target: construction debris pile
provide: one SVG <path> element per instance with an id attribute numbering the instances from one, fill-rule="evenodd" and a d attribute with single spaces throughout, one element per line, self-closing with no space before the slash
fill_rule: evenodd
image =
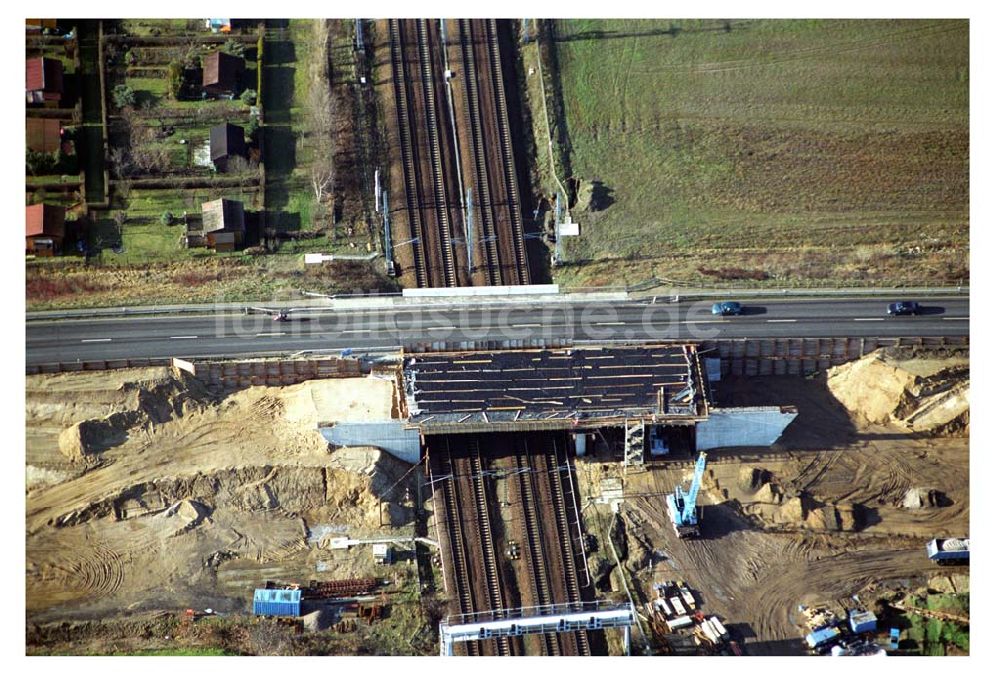
<path id="1" fill-rule="evenodd" d="M 694 644 L 701 653 L 732 655 L 742 655 L 742 650 L 718 616 L 712 615 L 707 616 L 699 607 L 692 592 L 683 581 L 666 581 L 653 583 L 654 598 L 645 604 L 645 610 L 657 643 L 675 647 Z"/>
<path id="2" fill-rule="evenodd" d="M 280 618 L 308 631 L 320 631 L 331 628 L 340 633 L 355 631 L 359 620 L 371 625 L 383 616 L 387 598 L 385 593 L 377 597 L 373 594 L 377 589 L 388 584 L 388 581 L 375 578 L 360 578 L 323 581 L 313 580 L 306 584 L 266 581 L 263 587 L 254 590 L 253 609 L 254 615 Z"/>

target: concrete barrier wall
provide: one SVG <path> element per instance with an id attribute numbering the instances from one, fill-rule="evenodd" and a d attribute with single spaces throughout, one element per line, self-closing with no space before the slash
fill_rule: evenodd
<path id="1" fill-rule="evenodd" d="M 328 358 L 313 358 L 311 359 L 243 361 L 238 362 L 224 361 L 201 361 L 194 364 L 194 375 L 209 385 L 217 385 L 227 388 L 238 388 L 261 385 L 266 386 L 292 385 L 314 379 L 341 378 L 361 376 L 360 363 L 354 359 Z"/>
<path id="2" fill-rule="evenodd" d="M 98 371 L 114 369 L 139 368 L 171 365 L 170 359 L 164 358 L 156 358 L 152 359 L 142 358 L 138 359 L 98 360 L 48 363 L 37 365 L 26 365 L 26 374 L 55 373 L 77 371 Z"/>
<path id="3" fill-rule="evenodd" d="M 854 360 L 881 348 L 917 347 L 922 348 L 969 348 L 969 337 L 845 338 L 778 338 L 756 339 L 719 339 L 701 342 L 699 350 L 704 351 L 714 350 L 721 361 L 721 372 L 723 376 L 782 376 L 786 375 L 803 376 Z"/>

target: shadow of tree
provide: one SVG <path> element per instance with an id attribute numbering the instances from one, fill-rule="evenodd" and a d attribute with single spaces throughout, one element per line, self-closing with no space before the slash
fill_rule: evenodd
<path id="1" fill-rule="evenodd" d="M 590 206 L 591 210 L 597 212 L 603 211 L 610 207 L 615 201 L 613 196 L 614 190 L 601 181 L 594 181 L 592 185 L 592 192 Z"/>

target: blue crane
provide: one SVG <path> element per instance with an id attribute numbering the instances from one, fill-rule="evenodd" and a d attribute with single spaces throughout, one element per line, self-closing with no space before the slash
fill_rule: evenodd
<path id="1" fill-rule="evenodd" d="M 682 538 L 691 538 L 699 535 L 696 507 L 697 497 L 700 489 L 701 479 L 707 463 L 707 456 L 703 451 L 697 459 L 692 480 L 688 491 L 684 492 L 681 485 L 676 486 L 673 494 L 668 495 L 666 499 L 669 514 L 676 534 Z"/>

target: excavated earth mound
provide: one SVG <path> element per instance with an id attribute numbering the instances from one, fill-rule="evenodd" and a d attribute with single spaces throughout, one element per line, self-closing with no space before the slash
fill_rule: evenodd
<path id="1" fill-rule="evenodd" d="M 32 618 L 99 617 L 126 609 L 184 608 L 202 604 L 229 611 L 246 610 L 246 590 L 268 579 L 306 580 L 323 570 L 346 578 L 361 574 L 353 568 L 371 561 L 360 552 L 346 561 L 340 552 L 335 558 L 310 534 L 348 534 L 359 537 L 390 533 L 412 521 L 411 498 L 399 480 L 411 467 L 373 447 L 330 449 L 316 425 L 344 420 L 382 420 L 392 417 L 394 382 L 375 378 L 325 379 L 281 387 L 254 386 L 213 397 L 196 377 L 166 368 L 145 369 L 28 376 L 26 392 L 26 582 Z"/>
<path id="2" fill-rule="evenodd" d="M 969 363 L 967 357 L 961 356 L 943 359 L 933 354 L 912 354 L 900 356 L 884 349 L 847 364 L 827 370 L 827 386 L 835 398 L 853 415 L 866 424 L 887 425 L 906 432 L 939 435 L 967 436 L 969 419 Z"/>

